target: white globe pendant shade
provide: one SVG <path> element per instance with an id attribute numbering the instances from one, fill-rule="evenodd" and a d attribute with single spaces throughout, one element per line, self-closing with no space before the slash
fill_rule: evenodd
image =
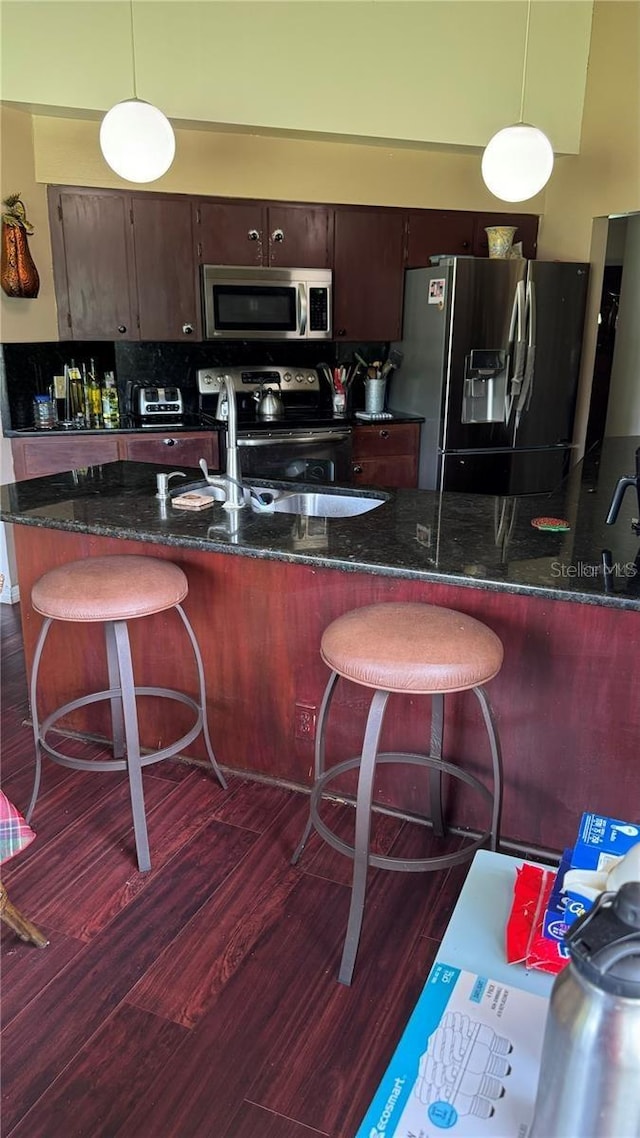
<path id="1" fill-rule="evenodd" d="M 107 112 L 100 126 L 100 146 L 106 162 L 119 176 L 131 182 L 142 183 L 152 182 L 162 176 L 172 164 L 175 154 L 175 136 L 170 122 L 158 108 L 142 100 L 134 99 L 118 103 Z"/>
<path id="2" fill-rule="evenodd" d="M 484 181 L 490 191 L 497 197 L 505 201 L 513 202 L 524 201 L 534 196 L 545 186 L 551 175 L 554 159 L 552 146 L 545 134 L 537 128 L 527 124 L 521 123 L 502 129 L 491 138 L 483 154 L 481 168 Z"/>

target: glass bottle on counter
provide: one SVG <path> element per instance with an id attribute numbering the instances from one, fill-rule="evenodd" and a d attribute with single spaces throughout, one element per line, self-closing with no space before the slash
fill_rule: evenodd
<path id="1" fill-rule="evenodd" d="M 87 404 L 88 425 L 92 428 L 101 428 L 103 425 L 103 417 L 102 394 L 95 367 L 95 361 L 91 358 L 87 381 Z"/>
<path id="2" fill-rule="evenodd" d="M 102 414 L 104 427 L 110 429 L 116 428 L 120 426 L 120 416 L 118 395 L 113 372 L 105 372 L 104 383 L 102 393 Z"/>
<path id="3" fill-rule="evenodd" d="M 85 414 L 85 404 L 83 383 L 81 373 L 79 368 L 75 366 L 75 362 L 72 358 L 71 365 L 68 369 L 68 377 L 70 398 L 71 418 L 75 427 L 84 427 L 86 423 Z"/>

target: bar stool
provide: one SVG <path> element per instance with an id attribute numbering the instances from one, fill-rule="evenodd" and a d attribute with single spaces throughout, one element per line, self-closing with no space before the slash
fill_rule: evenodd
<path id="1" fill-rule="evenodd" d="M 196 637 L 181 604 L 189 592 L 186 574 L 175 563 L 147 556 L 115 555 L 71 562 L 48 571 L 33 586 L 31 600 L 34 610 L 45 617 L 36 645 L 30 689 L 36 761 L 34 788 L 26 819 L 31 820 L 40 787 L 42 751 L 58 764 L 74 769 L 98 771 L 126 771 L 128 775 L 138 866 L 142 872 L 151 869 L 142 780 L 142 769 L 179 753 L 202 732 L 211 766 L 222 787 L 227 785 L 213 752 L 208 727 L 203 663 Z M 53 620 L 75 623 L 102 623 L 104 627 L 109 688 L 77 698 L 56 709 L 40 723 L 38 712 L 38 676 L 42 653 Z M 191 643 L 198 674 L 199 696 L 196 700 L 181 692 L 161 687 L 141 687 L 135 685 L 127 622 L 170 609 L 177 611 Z M 47 734 L 62 717 L 77 709 L 105 700 L 110 700 L 113 759 L 95 760 L 68 757 L 47 741 Z M 145 754 L 141 754 L 136 700 L 137 696 L 152 696 L 185 704 L 196 717 L 189 730 L 173 743 Z"/>
<path id="2" fill-rule="evenodd" d="M 467 860 L 487 841 L 493 851 L 498 846 L 502 793 L 502 765 L 499 741 L 491 707 L 483 686 L 501 670 L 504 649 L 498 636 L 478 620 L 457 611 L 426 603 L 379 603 L 348 612 L 329 625 L 321 638 L 321 656 L 331 671 L 320 708 L 315 750 L 315 773 L 308 821 L 291 863 L 297 864 L 312 828 L 335 849 L 354 860 L 349 918 L 338 980 L 347 986 L 351 983 L 363 919 L 368 866 L 414 872 L 444 869 Z M 474 788 L 490 806 L 491 818 L 489 828 L 456 852 L 416 860 L 370 853 L 371 808 L 376 765 L 401 763 L 427 768 L 428 774 L 431 825 L 436 836 L 445 836 L 442 800 L 442 777 L 444 773 Z M 442 758 L 444 694 L 472 689 L 480 705 L 491 749 L 493 792 L 475 776 Z M 330 707 L 339 676 L 373 690 L 361 755 L 325 769 L 325 732 Z M 393 692 L 432 696 L 430 752 L 426 754 L 394 752 L 378 753 L 378 745 L 388 698 Z M 354 846 L 337 837 L 320 816 L 321 801 L 333 779 L 355 768 L 358 772 Z"/>

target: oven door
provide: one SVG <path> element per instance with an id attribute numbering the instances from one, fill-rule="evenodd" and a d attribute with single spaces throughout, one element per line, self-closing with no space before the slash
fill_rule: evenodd
<path id="1" fill-rule="evenodd" d="M 243 481 L 252 476 L 270 480 L 289 480 L 311 483 L 351 482 L 351 429 L 342 427 L 334 429 L 329 428 L 305 430 L 241 431 L 238 438 Z"/>

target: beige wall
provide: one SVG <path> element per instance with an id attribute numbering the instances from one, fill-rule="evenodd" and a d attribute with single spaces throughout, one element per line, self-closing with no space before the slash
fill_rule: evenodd
<path id="1" fill-rule="evenodd" d="M 18 342 L 23 341 L 57 339 L 57 321 L 53 287 L 52 264 L 45 185 L 36 181 L 31 117 L 28 113 L 3 106 L 0 110 L 0 195 L 3 201 L 10 194 L 19 192 L 27 210 L 27 218 L 34 227 L 34 233 L 29 239 L 29 247 L 41 280 L 39 296 L 35 299 L 10 298 L 0 289 L 0 337 L 3 341 Z"/>
<path id="2" fill-rule="evenodd" d="M 135 0 L 134 27 L 138 95 L 159 104 L 172 119 L 260 128 L 479 147 L 500 127 L 519 118 L 528 4 L 525 0 L 292 0 L 269 0 Z M 133 94 L 129 0 L 3 0 L 2 99 L 51 108 L 62 107 L 103 113 L 115 102 Z M 558 152 L 577 153 L 592 11 L 592 0 L 532 0 L 524 115 L 546 129 Z"/>

